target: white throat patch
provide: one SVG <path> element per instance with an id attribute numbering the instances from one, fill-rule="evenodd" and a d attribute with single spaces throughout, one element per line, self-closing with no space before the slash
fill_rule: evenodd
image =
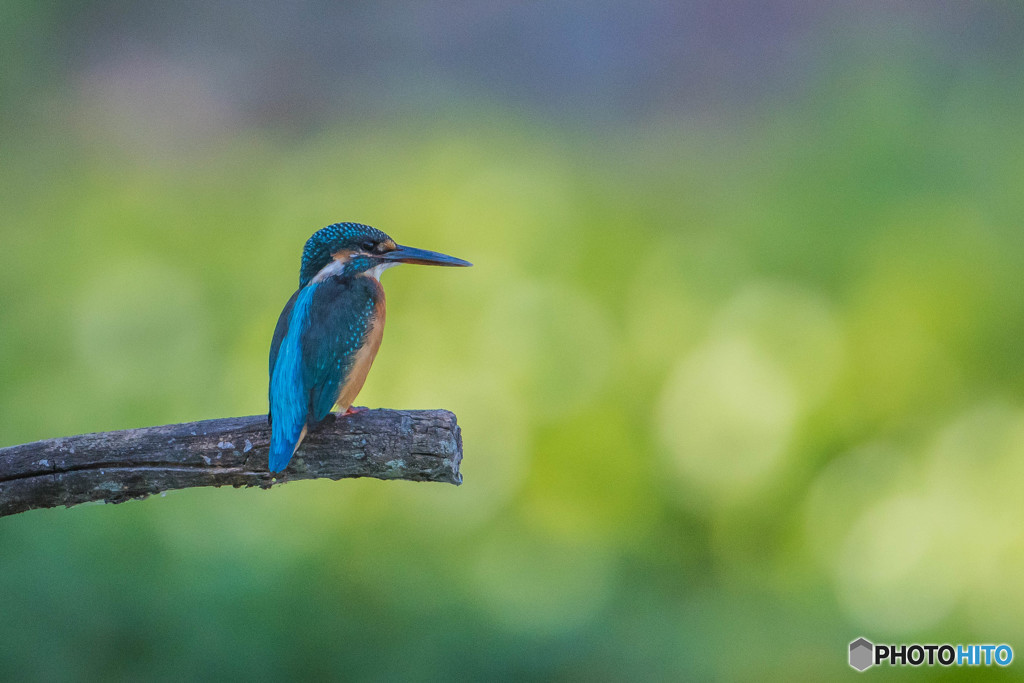
<path id="1" fill-rule="evenodd" d="M 341 274 L 347 259 L 345 260 L 333 260 L 321 269 L 314 277 L 311 282 L 314 283 L 320 283 L 332 276 Z"/>
<path id="2" fill-rule="evenodd" d="M 364 275 L 374 278 L 379 282 L 382 272 L 387 269 L 400 264 L 399 262 L 384 262 L 364 272 Z"/>

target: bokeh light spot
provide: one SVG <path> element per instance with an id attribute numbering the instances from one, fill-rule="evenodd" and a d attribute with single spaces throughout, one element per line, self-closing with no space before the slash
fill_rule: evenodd
<path id="1" fill-rule="evenodd" d="M 797 413 L 797 398 L 792 383 L 777 363 L 749 340 L 739 337 L 712 341 L 699 348 L 679 364 L 670 378 L 658 412 L 660 434 L 671 452 L 673 469 L 691 486 L 712 499 L 727 500 L 739 496 L 757 486 L 775 467 L 789 441 Z"/>
<path id="2" fill-rule="evenodd" d="M 864 626 L 890 633 L 907 633 L 933 625 L 950 611 L 959 597 L 960 581 L 955 571 L 956 564 L 949 564 L 948 543 L 956 538 L 945 523 L 953 517 L 939 502 L 922 494 L 899 493 L 871 507 L 863 513 L 845 541 L 840 562 L 836 569 L 839 596 L 846 610 Z"/>

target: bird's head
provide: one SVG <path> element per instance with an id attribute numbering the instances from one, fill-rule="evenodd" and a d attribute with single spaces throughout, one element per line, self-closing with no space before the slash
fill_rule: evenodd
<path id="1" fill-rule="evenodd" d="M 300 288 L 305 286 L 319 277 L 334 275 L 352 276 L 367 273 L 377 276 L 386 268 L 404 263 L 445 266 L 469 266 L 473 264 L 454 257 L 435 252 L 398 245 L 393 239 L 383 232 L 368 225 L 347 222 L 333 224 L 320 229 L 307 240 L 304 248 L 300 272 Z"/>

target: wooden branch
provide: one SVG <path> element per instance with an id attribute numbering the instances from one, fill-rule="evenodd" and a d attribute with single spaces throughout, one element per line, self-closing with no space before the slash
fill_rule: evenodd
<path id="1" fill-rule="evenodd" d="M 118 503 L 173 489 L 208 486 L 258 486 L 265 489 L 277 484 L 301 479 L 367 477 L 461 484 L 462 439 L 454 413 L 442 410 L 407 411 L 366 409 L 336 420 L 328 419 L 321 428 L 307 437 L 284 473 L 271 474 L 267 469 L 270 429 L 265 416 L 230 418 L 59 438 L 0 449 L 0 517 L 33 509 L 72 505 L 95 501 Z"/>

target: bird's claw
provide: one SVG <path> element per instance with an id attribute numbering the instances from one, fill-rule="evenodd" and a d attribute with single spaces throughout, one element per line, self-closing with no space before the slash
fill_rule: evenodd
<path id="1" fill-rule="evenodd" d="M 338 419 L 354 414 L 363 412 L 368 409 L 365 407 L 354 407 L 350 406 L 346 411 L 335 413 Z"/>

